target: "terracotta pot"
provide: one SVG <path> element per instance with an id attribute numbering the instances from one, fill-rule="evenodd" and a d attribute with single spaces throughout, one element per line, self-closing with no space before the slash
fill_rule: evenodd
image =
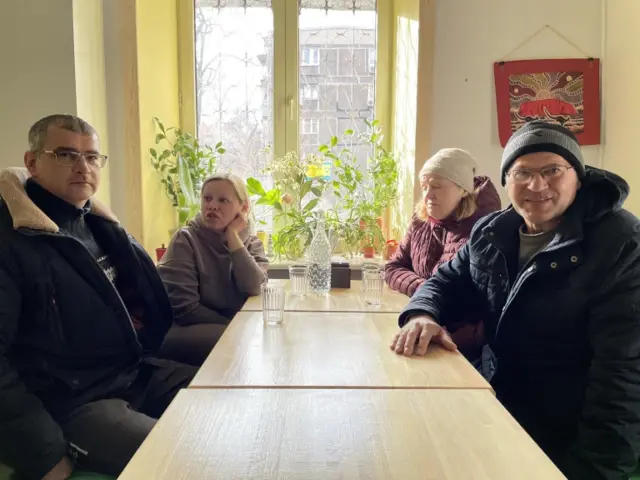
<path id="1" fill-rule="evenodd" d="M 389 240 L 386 244 L 384 254 L 383 256 L 384 260 L 388 260 L 394 255 L 398 248 L 398 244 L 397 241 L 393 240 Z"/>
<path id="2" fill-rule="evenodd" d="M 157 261 L 158 262 L 162 259 L 165 254 L 167 250 L 165 247 L 165 244 L 162 244 L 160 248 L 155 248 Z"/>
<path id="3" fill-rule="evenodd" d="M 365 253 L 365 248 L 372 248 L 375 250 L 382 250 L 381 245 L 380 247 L 379 242 L 376 241 L 372 247 L 366 247 L 363 245 L 361 245 L 361 251 L 365 257 L 366 258 L 373 258 L 373 256 L 369 257 L 367 257 Z M 382 232 L 383 230 L 383 218 L 381 217 L 377 217 L 376 219 L 376 223 Z M 365 229 L 365 225 L 364 221 L 360 220 L 359 223 L 360 230 L 364 230 Z"/>
<path id="4" fill-rule="evenodd" d="M 372 246 L 364 246 L 362 250 L 364 258 L 374 258 L 375 252 L 375 248 Z"/>

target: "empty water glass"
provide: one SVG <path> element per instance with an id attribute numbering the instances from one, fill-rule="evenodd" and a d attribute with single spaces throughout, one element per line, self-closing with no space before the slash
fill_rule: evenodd
<path id="1" fill-rule="evenodd" d="M 362 279 L 361 284 L 361 288 L 363 292 L 365 291 L 364 278 L 366 272 L 380 272 L 380 265 L 376 263 L 368 262 L 366 262 L 361 265 L 361 275 Z"/>
<path id="2" fill-rule="evenodd" d="M 375 306 L 381 306 L 382 295 L 384 284 L 384 274 L 380 270 L 374 271 L 363 271 L 363 281 L 365 301 L 368 305 Z"/>
<path id="3" fill-rule="evenodd" d="M 301 296 L 305 296 L 308 290 L 309 270 L 308 266 L 303 264 L 295 264 L 290 266 L 289 267 L 289 275 L 291 290 L 292 295 Z"/>
<path id="4" fill-rule="evenodd" d="M 267 282 L 262 284 L 261 288 L 263 315 L 263 320 L 266 325 L 277 325 L 282 324 L 284 315 L 285 295 L 284 281 L 279 281 L 270 280 Z"/>

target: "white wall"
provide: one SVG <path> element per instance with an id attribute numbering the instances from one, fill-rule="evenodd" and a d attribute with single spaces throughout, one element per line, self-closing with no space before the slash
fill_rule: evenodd
<path id="1" fill-rule="evenodd" d="M 638 125 L 638 113 L 640 109 L 640 58 L 639 52 L 640 44 L 640 0 L 608 0 L 606 4 L 606 11 L 604 16 L 606 23 L 605 52 L 606 66 L 603 77 L 604 93 L 604 119 L 603 123 L 604 141 L 604 167 L 623 176 L 630 184 L 632 188 L 631 194 L 625 205 L 627 209 L 640 216 L 640 172 L 640 150 L 638 143 L 640 136 Z"/>
<path id="2" fill-rule="evenodd" d="M 431 154 L 443 147 L 459 147 L 469 150 L 479 161 L 481 173 L 490 175 L 498 187 L 499 181 L 499 168 L 502 148 L 499 144 L 493 70 L 493 63 L 500 60 L 520 43 L 544 25 L 552 26 L 591 56 L 602 58 L 602 26 L 603 0 L 539 0 L 530 4 L 509 0 L 438 0 L 436 4 L 436 18 L 433 103 L 434 107 L 431 135 Z M 547 29 L 505 60 L 544 58 L 585 57 L 582 53 Z M 583 149 L 586 162 L 597 166 L 600 162 L 601 146 L 590 146 Z M 500 187 L 503 202 L 506 206 L 506 195 Z"/>
<path id="3" fill-rule="evenodd" d="M 0 158 L 0 168 L 23 165 L 23 155 L 27 147 L 27 133 L 30 126 L 39 118 L 55 112 L 76 113 L 76 99 L 72 0 L 14 0 L 2 2 L 0 10 L 0 136 L 2 147 Z"/>

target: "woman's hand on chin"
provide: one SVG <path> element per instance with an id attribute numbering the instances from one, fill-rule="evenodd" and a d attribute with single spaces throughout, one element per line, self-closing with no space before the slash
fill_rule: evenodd
<path id="1" fill-rule="evenodd" d="M 246 215 L 243 213 L 239 213 L 227 226 L 225 230 L 225 234 L 229 235 L 234 232 L 236 233 L 240 232 L 246 228 L 247 228 L 248 224 Z"/>

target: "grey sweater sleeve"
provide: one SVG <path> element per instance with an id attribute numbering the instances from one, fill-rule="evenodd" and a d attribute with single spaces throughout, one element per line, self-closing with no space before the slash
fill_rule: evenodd
<path id="1" fill-rule="evenodd" d="M 176 323 L 183 326 L 207 323 L 228 324 L 230 319 L 200 303 L 199 281 L 193 247 L 184 231 L 179 230 L 173 238 L 166 253 L 158 267 L 158 271 L 165 285 L 174 311 Z"/>
<path id="2" fill-rule="evenodd" d="M 261 285 L 267 277 L 268 263 L 262 243 L 256 236 L 250 236 L 245 243 L 245 247 L 231 252 L 232 272 L 237 286 L 239 290 L 249 295 L 259 295 Z"/>

